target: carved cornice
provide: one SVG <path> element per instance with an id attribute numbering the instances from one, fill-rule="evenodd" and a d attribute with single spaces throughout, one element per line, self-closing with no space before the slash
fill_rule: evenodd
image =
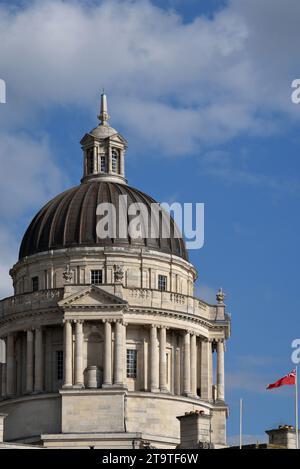
<path id="1" fill-rule="evenodd" d="M 129 306 L 127 313 L 130 317 L 130 313 L 141 315 L 147 313 L 161 318 L 165 317 L 166 318 L 170 318 L 179 319 L 187 322 L 201 325 L 211 330 L 218 331 L 222 331 L 228 327 L 228 322 L 221 322 L 215 323 L 204 318 L 194 315 L 190 313 L 184 313 L 177 311 L 164 310 L 151 308 L 131 307 Z M 186 328 L 190 327 L 187 324 Z"/>

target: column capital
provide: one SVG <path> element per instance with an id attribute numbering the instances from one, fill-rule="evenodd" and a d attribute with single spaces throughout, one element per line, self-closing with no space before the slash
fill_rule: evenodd
<path id="1" fill-rule="evenodd" d="M 63 319 L 62 323 L 63 325 L 67 323 L 71 323 L 71 324 L 75 321 L 72 319 Z"/>
<path id="2" fill-rule="evenodd" d="M 76 319 L 72 321 L 76 324 L 83 324 L 84 322 L 84 320 L 82 319 Z"/>

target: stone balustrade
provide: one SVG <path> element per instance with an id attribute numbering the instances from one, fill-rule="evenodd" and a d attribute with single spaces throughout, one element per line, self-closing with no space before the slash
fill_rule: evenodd
<path id="1" fill-rule="evenodd" d="M 0 303 L 0 317 L 2 317 L 20 312 L 25 313 L 23 312 L 35 310 L 48 309 L 56 306 L 58 301 L 62 299 L 64 294 L 64 288 L 60 288 L 58 289 L 52 289 L 42 290 L 35 292 L 27 293 L 13 296 L 3 299 Z"/>
<path id="2" fill-rule="evenodd" d="M 122 291 L 123 295 L 123 299 L 127 300 L 130 305 L 134 306 L 138 306 L 140 305 L 144 307 L 167 309 L 179 312 L 194 314 L 209 320 L 225 320 L 224 314 L 218 312 L 218 306 L 207 304 L 198 298 L 173 292 L 167 292 L 156 290 L 151 290 L 143 288 L 123 288 Z"/>
<path id="3" fill-rule="evenodd" d="M 151 308 L 159 308 L 184 313 L 194 314 L 209 320 L 216 321 L 227 321 L 231 319 L 217 306 L 208 304 L 198 298 L 185 295 L 173 292 L 167 292 L 142 288 L 127 288 L 121 287 L 121 292 L 122 298 L 128 302 L 130 306 L 140 306 Z M 13 296 L 0 301 L 0 318 L 6 316 L 20 312 L 48 309 L 54 308 L 64 295 L 64 288 L 41 290 L 36 292 L 28 293 Z M 113 291 L 114 289 L 114 284 L 103 284 L 99 287 Z"/>

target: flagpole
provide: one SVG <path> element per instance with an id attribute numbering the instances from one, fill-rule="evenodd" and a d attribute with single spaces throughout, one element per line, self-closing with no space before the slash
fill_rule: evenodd
<path id="1" fill-rule="evenodd" d="M 242 445 L 243 443 L 242 439 L 243 423 L 243 399 L 240 399 L 240 441 L 239 448 L 242 449 Z"/>
<path id="2" fill-rule="evenodd" d="M 299 449 L 299 424 L 298 405 L 298 368 L 296 365 L 295 387 L 295 422 L 296 440 L 296 449 Z"/>

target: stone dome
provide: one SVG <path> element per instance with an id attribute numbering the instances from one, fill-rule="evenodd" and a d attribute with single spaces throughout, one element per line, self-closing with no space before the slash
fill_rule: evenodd
<path id="1" fill-rule="evenodd" d="M 112 136 L 118 134 L 117 130 L 109 126 L 99 125 L 90 131 L 90 135 L 100 139 L 104 139 Z"/>
<path id="2" fill-rule="evenodd" d="M 160 223 L 159 234 L 158 238 L 132 238 L 128 235 L 124 238 L 108 238 L 102 239 L 97 237 L 96 226 L 99 217 L 96 213 L 98 205 L 104 202 L 111 203 L 116 209 L 118 223 L 118 201 L 120 195 L 127 196 L 127 205 L 129 206 L 133 203 L 143 203 L 149 214 L 154 199 L 140 191 L 125 184 L 114 182 L 108 182 L 100 178 L 83 183 L 60 194 L 45 205 L 32 220 L 22 240 L 19 255 L 19 259 L 41 252 L 66 248 L 100 246 L 145 247 L 165 253 L 176 255 L 188 261 L 188 256 L 183 239 L 179 237 L 175 237 L 176 227 L 172 217 L 170 224 L 170 238 L 163 237 L 161 225 L 165 222 Z M 127 224 L 130 220 L 127 214 Z M 168 220 L 170 216 L 165 213 Z"/>

